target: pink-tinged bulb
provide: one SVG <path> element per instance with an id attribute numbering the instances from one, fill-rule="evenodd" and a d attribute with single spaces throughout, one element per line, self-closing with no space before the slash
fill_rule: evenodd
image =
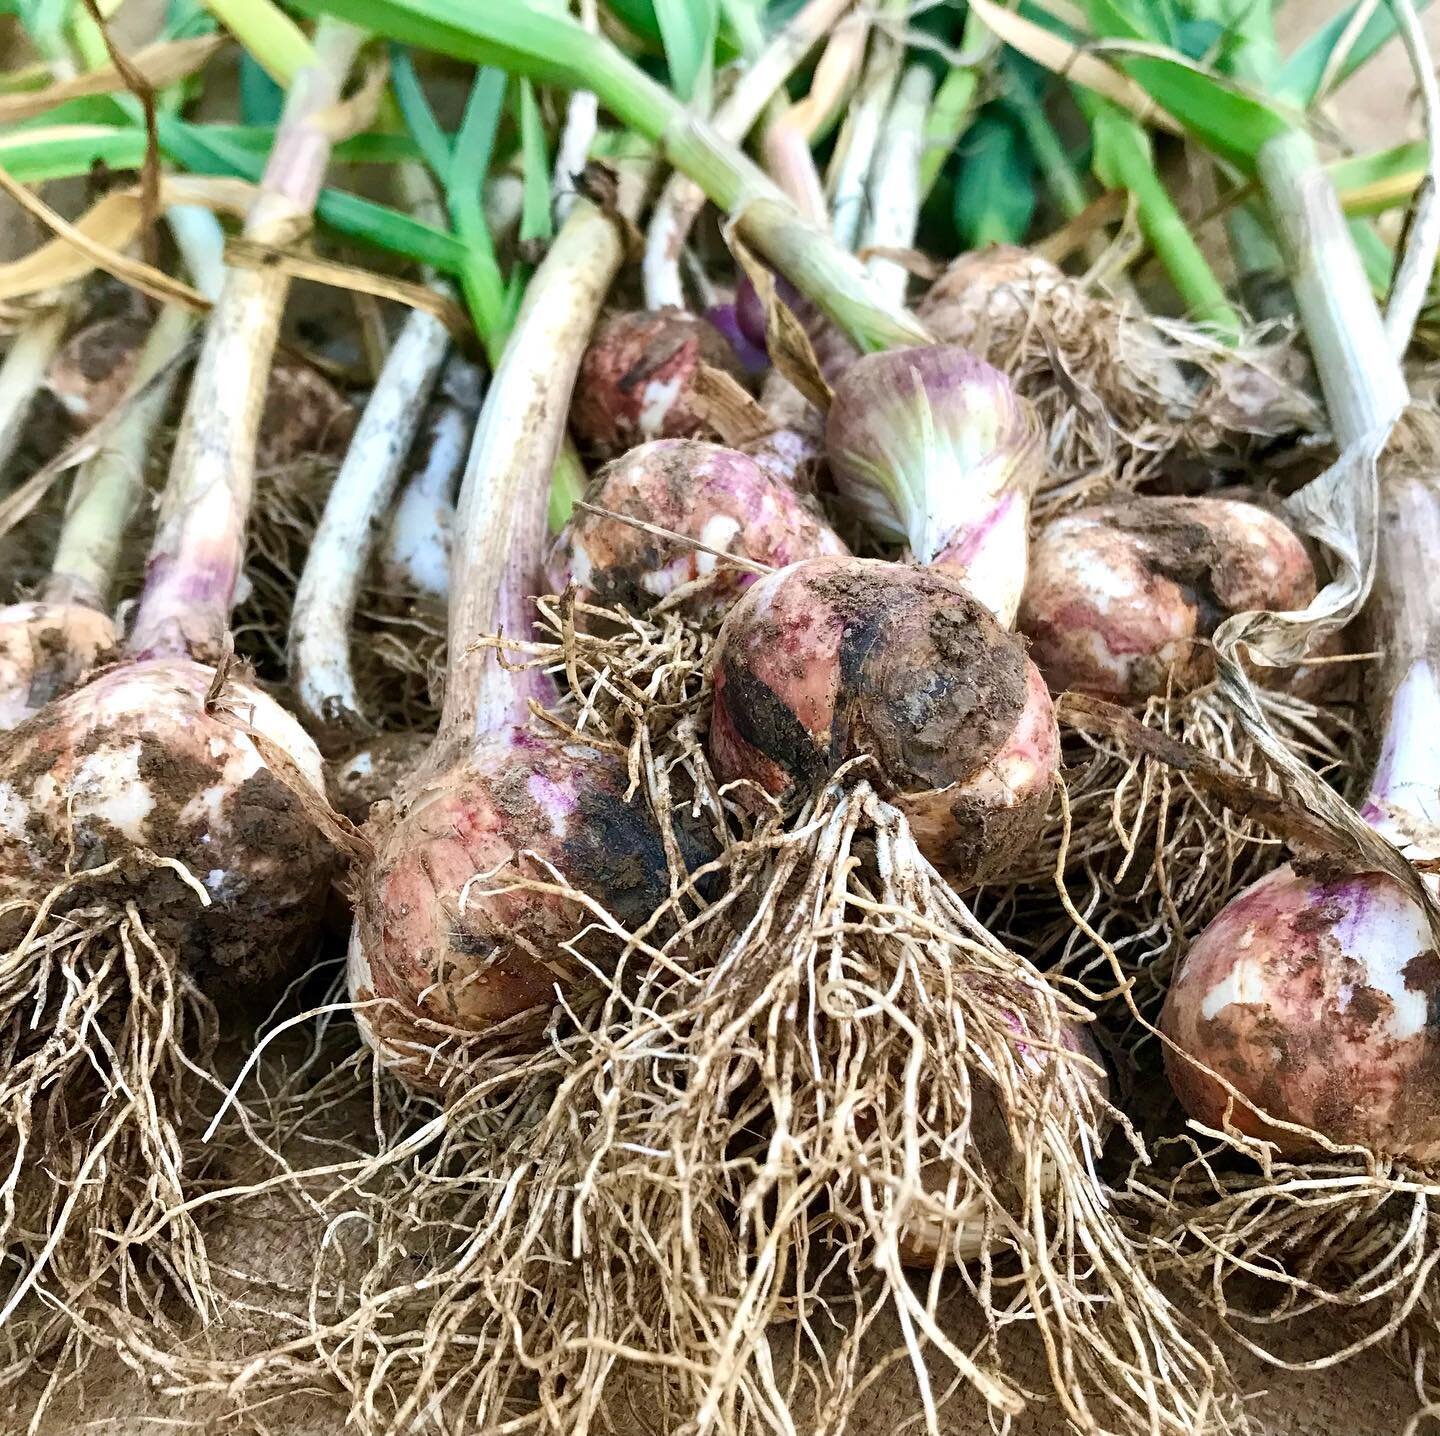
<path id="1" fill-rule="evenodd" d="M 590 505 L 651 524 L 679 537 L 672 538 L 597 514 L 576 511 L 556 541 L 547 566 L 548 581 L 556 593 L 573 583 L 581 600 L 641 613 L 683 585 L 719 571 L 722 575 L 704 590 L 706 607 L 725 607 L 756 578 L 754 571 L 724 565 L 711 549 L 776 569 L 805 558 L 846 553 L 842 540 L 789 487 L 770 476 L 753 459 L 738 451 L 697 440 L 656 440 L 631 450 L 598 473 L 584 497 Z M 707 546 L 699 549 L 683 540 L 692 539 Z"/>
<path id="2" fill-rule="evenodd" d="M 878 537 L 906 544 L 912 560 L 951 572 L 1007 626 L 1013 621 L 1026 580 L 1028 504 L 1043 472 L 1039 424 L 1029 404 L 1019 397 L 1003 373 L 956 346 L 931 346 L 866 355 L 851 364 L 837 382 L 827 423 L 826 446 L 835 487 Z"/>
<path id="3" fill-rule="evenodd" d="M 922 852 L 943 874 L 960 883 L 998 879 L 1039 830 L 1049 804 L 1060 753 L 1056 720 L 1043 680 L 1021 645 L 956 579 L 937 571 L 867 560 L 820 558 L 791 566 L 754 583 L 725 618 L 711 662 L 715 701 L 708 747 L 712 765 L 724 783 L 744 779 L 781 798 L 823 781 L 841 765 L 864 753 L 876 759 L 871 774 L 883 794 L 906 814 Z"/>
<path id="4" fill-rule="evenodd" d="M 34 718 L 0 738 L 0 897 L 42 897 L 69 873 L 97 868 L 140 851 L 181 862 L 210 898 L 208 907 L 171 869 L 128 863 L 114 874 L 115 891 L 139 906 L 153 936 L 219 987 L 261 987 L 292 968 L 321 911 L 336 855 L 313 817 L 323 792 L 322 762 L 313 741 L 275 701 L 247 683 L 228 682 L 222 692 L 225 713 L 206 711 L 215 670 L 192 661 L 166 659 L 119 665 L 54 703 Z"/>
<path id="5" fill-rule="evenodd" d="M 0 608 L 0 733 L 15 727 L 88 677 L 93 670 L 114 655 L 117 636 L 112 618 L 87 604 L 29 601 Z"/>
<path id="6" fill-rule="evenodd" d="M 954 1165 L 950 1162 L 934 1162 L 921 1168 L 921 1183 L 927 1194 L 934 1194 L 948 1209 L 942 1212 L 927 1211 L 925 1201 L 914 1203 L 901 1228 L 898 1242 L 901 1259 L 909 1266 L 930 1268 L 941 1253 L 951 1263 L 973 1262 L 1007 1242 L 1006 1234 L 989 1218 L 993 1209 L 981 1193 L 967 1194 L 960 1189 L 952 1200 L 945 1191 Z M 1012 1127 L 1006 1119 L 993 1089 L 984 1081 L 976 1081 L 972 1093 L 971 1146 L 979 1149 L 970 1156 L 976 1168 L 985 1168 L 992 1183 L 1009 1176 L 1018 1190 L 1025 1177 L 1025 1154 L 1015 1147 Z M 1071 1063 L 1084 1099 L 1092 1105 L 1084 1115 L 1091 1128 L 1105 1128 L 1104 1106 L 1110 1093 L 1104 1062 L 1086 1026 L 1068 1022 L 1060 1028 L 1060 1038 L 1079 1061 Z M 1040 1160 L 1040 1195 L 1048 1198 L 1053 1192 L 1059 1176 L 1051 1159 L 1043 1155 Z M 1022 1043 L 1016 1046 L 1021 1059 L 1039 1075 L 1046 1059 Z M 1025 1028 L 1018 1013 L 1007 1013 L 1007 1022 L 1019 1036 Z"/>
<path id="7" fill-rule="evenodd" d="M 438 1088 L 445 1074 L 427 1050 L 443 1043 L 443 1034 L 423 1026 L 425 1020 L 477 1036 L 525 1014 L 542 1026 L 561 992 L 573 985 L 582 968 L 563 947 L 591 922 L 580 901 L 513 885 L 522 877 L 554 884 L 554 872 L 632 931 L 646 924 L 669 898 L 669 874 L 662 836 L 642 797 L 626 798 L 629 780 L 624 759 L 583 745 L 513 730 L 481 739 L 464 759 L 442 772 L 417 774 L 386 812 L 382 807 L 372 825 L 377 850 L 372 878 L 362 886 L 350 951 L 350 986 L 362 1032 L 390 1069 L 420 1088 Z M 698 836 L 677 823 L 676 838 L 687 861 L 709 855 Z M 580 945 L 593 961 L 619 949 L 615 941 L 592 932 Z"/>
<path id="8" fill-rule="evenodd" d="M 1232 614 L 1252 610 L 1304 609 L 1316 593 L 1315 569 L 1301 540 L 1280 520 L 1257 506 L 1231 499 L 1140 497 L 1072 512 L 1047 524 L 1032 540 L 1030 574 L 1018 616 L 1018 627 L 1031 639 L 1031 653 L 1053 691 L 1078 691 L 1113 700 L 1142 700 L 1174 686 L 1183 691 L 1208 681 L 1214 673 L 1213 654 L 1205 640 Z"/>
<path id="9" fill-rule="evenodd" d="M 1374 1153 L 1427 1164 L 1440 1157 L 1440 963 L 1424 912 L 1392 879 L 1377 873 L 1307 876 L 1286 865 L 1257 882 L 1230 903 L 1191 946 L 1173 977 L 1160 1028 L 1179 1048 L 1226 1079 L 1244 1097 L 1274 1118 L 1311 1128 L 1336 1143 L 1361 1143 Z M 1186 1112 L 1205 1125 L 1222 1127 L 1229 1093 L 1180 1055 L 1166 1051 L 1166 1073 Z M 1315 1146 L 1302 1135 L 1272 1127 L 1242 1102 L 1235 1101 L 1228 1120 L 1240 1131 L 1274 1140 L 1284 1152 L 1302 1152 Z"/>
<path id="10" fill-rule="evenodd" d="M 648 440 L 660 438 L 718 438 L 696 404 L 695 383 L 702 364 L 719 369 L 740 381 L 745 376 L 730 344 L 708 320 L 678 309 L 613 313 L 599 325 L 582 361 L 571 407 L 571 424 L 583 450 L 608 459 Z"/>

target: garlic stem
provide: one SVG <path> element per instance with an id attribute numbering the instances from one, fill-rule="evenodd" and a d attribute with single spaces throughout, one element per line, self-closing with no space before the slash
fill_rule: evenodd
<path id="1" fill-rule="evenodd" d="M 55 307 L 26 322 L 15 335 L 0 367 L 0 470 L 8 466 L 19 444 L 36 394 L 41 387 L 50 364 L 75 313 L 77 296 L 69 292 Z"/>
<path id="2" fill-rule="evenodd" d="M 154 432 L 166 409 L 178 375 L 173 372 L 134 400 L 107 436 L 100 451 L 80 468 L 73 484 L 44 597 L 49 602 L 79 601 L 107 610 L 110 590 L 125 535 L 144 489 L 145 466 Z M 213 300 L 223 284 L 223 230 L 212 211 L 188 206 L 172 206 L 166 214 L 195 288 Z M 175 360 L 195 332 L 196 316 L 178 304 L 162 307 L 141 350 L 129 391 L 138 392 Z"/>
<path id="3" fill-rule="evenodd" d="M 855 249 L 861 232 L 868 184 L 886 114 L 899 79 L 904 53 L 904 44 L 879 27 L 872 36 L 870 52 L 855 101 L 837 143 L 827 179 L 829 183 L 832 235 L 844 249 Z M 881 15 L 904 17 L 904 0 L 887 0 Z"/>
<path id="4" fill-rule="evenodd" d="M 253 487 L 256 443 L 271 362 L 290 280 L 283 270 L 231 268 L 209 319 L 165 491 L 129 649 L 137 656 L 183 655 L 212 660 L 221 650 L 243 558 Z M 364 36 L 360 30 L 327 18 L 316 28 L 313 65 L 299 71 L 288 94 L 273 147 L 245 223 L 246 237 L 272 244 L 289 244 L 307 232 L 333 143 L 329 119 Z"/>
<path id="5" fill-rule="evenodd" d="M 1408 403 L 1408 390 L 1398 362 L 1391 354 L 1384 326 L 1331 182 L 1308 135 L 1296 130 L 1271 140 L 1259 151 L 1258 169 L 1319 377 L 1336 441 L 1343 448 L 1385 430 Z"/>
<path id="6" fill-rule="evenodd" d="M 483 635 L 501 629 L 513 637 L 528 633 L 544 553 L 550 480 L 562 445 L 576 372 L 605 296 L 624 255 L 624 235 L 613 219 L 586 201 L 575 206 L 527 288 L 524 304 L 490 387 L 472 445 L 459 503 L 452 565 L 448 672 L 439 743 L 455 745 L 527 718 L 529 698 L 548 695 L 548 685 L 540 674 L 506 672 L 493 650 L 474 646 Z M 618 204 L 621 214 L 634 219 L 654 166 L 623 169 Z"/>
<path id="7" fill-rule="evenodd" d="M 372 552 L 374 536 L 389 509 L 430 396 L 449 347 L 448 331 L 435 316 L 416 309 L 407 319 L 387 357 L 330 492 L 296 590 L 289 636 L 296 690 L 303 710 L 319 723 L 363 727 L 364 720 L 350 655 L 351 625 L 362 582 Z"/>
<path id="8" fill-rule="evenodd" d="M 933 74 L 927 65 L 913 64 L 905 71 L 887 117 L 880 141 L 882 160 L 873 165 L 868 194 L 868 209 L 862 247 L 905 249 L 914 245 L 922 196 L 920 171 L 926 118 L 934 90 Z M 905 304 L 909 276 L 906 268 L 890 259 L 872 256 L 867 262 L 867 272 L 893 303 Z"/>
<path id="9" fill-rule="evenodd" d="M 555 224 L 563 224 L 576 200 L 576 178 L 584 169 L 598 129 L 599 100 L 591 90 L 577 90 L 571 94 L 567 103 L 565 120 L 556 150 L 552 182 L 552 200 Z M 598 28 L 597 0 L 580 0 L 580 21 L 585 28 L 592 31 Z"/>
<path id="10" fill-rule="evenodd" d="M 1440 552 L 1440 495 L 1431 476 L 1399 470 L 1383 477 L 1375 579 L 1370 601 L 1371 641 L 1384 652 L 1376 677 L 1386 709 L 1384 736 L 1362 815 L 1380 833 L 1415 858 L 1440 856 L 1440 693 L 1435 641 L 1440 590 L 1434 555 Z"/>
<path id="11" fill-rule="evenodd" d="M 737 144 L 744 140 L 800 61 L 836 25 L 855 0 L 810 0 L 746 67 L 723 102 L 716 107 L 711 124 L 724 139 Z M 689 234 L 706 201 L 702 189 L 680 171 L 670 174 L 654 207 L 647 231 L 643 270 L 647 308 L 684 307 L 685 298 L 679 262 Z"/>
<path id="12" fill-rule="evenodd" d="M 439 393 L 432 401 L 418 448 L 423 457 L 403 488 L 391 518 L 381 556 L 381 570 L 388 589 L 443 603 L 448 599 L 456 489 L 465 467 L 483 389 L 481 370 L 460 355 L 452 354 L 446 365 Z"/>

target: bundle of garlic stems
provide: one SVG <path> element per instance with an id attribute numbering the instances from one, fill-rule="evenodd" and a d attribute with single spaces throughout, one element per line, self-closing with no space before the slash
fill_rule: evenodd
<path id="1" fill-rule="evenodd" d="M 261 406 L 288 280 L 283 270 L 226 268 L 196 364 L 135 615 L 116 662 L 0 739 L 0 785 L 8 818 L 0 838 L 0 1006 L 12 1059 L 3 1076 L 6 1157 L 4 1240 L 19 1257 L 0 1321 L 36 1306 L 34 1322 L 68 1337 L 121 1332 L 129 1303 L 145 1302 L 157 1276 L 203 1313 L 213 1301 L 203 1239 L 181 1204 L 187 1179 L 186 1129 L 213 1053 L 215 1010 L 269 989 L 303 954 L 337 859 L 325 827 L 321 764 L 315 745 L 277 701 L 230 670 L 225 636 L 242 562 Z M 288 243 L 306 231 L 333 138 L 327 128 L 362 36 L 347 25 L 325 21 L 317 29 L 313 61 L 296 75 L 245 228 L 255 241 Z M 153 1268 L 146 1251 L 165 1254 Z"/>

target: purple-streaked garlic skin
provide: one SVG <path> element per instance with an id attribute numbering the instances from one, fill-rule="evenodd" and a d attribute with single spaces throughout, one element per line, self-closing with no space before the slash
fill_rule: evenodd
<path id="1" fill-rule="evenodd" d="M 555 541 L 546 571 L 554 593 L 573 583 L 581 601 L 642 612 L 683 585 L 721 571 L 703 597 L 707 607 L 725 607 L 756 578 L 755 572 L 725 565 L 712 553 L 684 542 L 685 538 L 775 569 L 803 559 L 846 552 L 843 542 L 788 486 L 771 478 L 753 459 L 738 451 L 698 440 L 656 440 L 633 449 L 601 470 L 584 495 L 588 504 L 651 524 L 683 538 L 671 539 L 601 515 L 576 511 Z"/>
<path id="2" fill-rule="evenodd" d="M 143 851 L 182 863 L 209 895 L 206 907 L 173 870 L 126 861 L 113 878 L 116 888 L 140 908 L 152 933 L 196 972 L 224 987 L 264 987 L 292 967 L 317 920 L 334 867 L 334 851 L 312 817 L 323 798 L 323 769 L 318 749 L 297 722 L 269 696 L 244 682 L 227 682 L 218 701 L 224 711 L 206 711 L 215 670 L 185 659 L 118 664 L 0 739 L 0 896 L 41 898 L 68 875 Z"/>
<path id="3" fill-rule="evenodd" d="M 423 1049 L 435 1047 L 441 1035 L 406 1017 L 406 1013 L 477 1036 L 518 1018 L 543 1026 L 560 991 L 574 983 L 580 964 L 562 949 L 589 923 L 580 901 L 510 885 L 520 875 L 554 883 L 554 871 L 633 931 L 649 921 L 669 897 L 668 867 L 661 834 L 641 796 L 627 801 L 628 776 L 624 759 L 578 744 L 514 729 L 484 737 L 452 767 L 418 772 L 372 826 L 377 852 L 371 880 L 361 886 L 350 953 L 350 987 L 362 1032 L 392 1070 L 420 1088 L 439 1085 L 443 1062 L 431 1073 Z M 592 959 L 604 943 L 596 934 L 582 944 Z M 682 849 L 692 840 L 676 825 Z M 378 998 L 394 1002 L 364 1007 Z"/>
<path id="4" fill-rule="evenodd" d="M 745 375 L 727 339 L 707 320 L 680 309 L 613 313 L 600 324 L 582 360 L 571 408 L 571 424 L 582 448 L 600 458 L 611 458 L 646 440 L 676 437 L 717 438 L 695 403 L 694 383 L 702 365 L 714 367 L 741 381 Z"/>
<path id="5" fill-rule="evenodd" d="M 869 560 L 822 558 L 791 566 L 754 583 L 735 605 L 720 630 L 712 660 L 714 707 L 708 747 L 713 768 L 723 783 L 745 779 L 779 798 L 808 788 L 863 753 L 876 759 L 871 774 L 883 795 L 906 814 L 918 844 L 935 868 L 955 882 L 978 883 L 999 878 L 1038 831 L 1048 807 L 1058 765 L 1058 733 L 1049 693 L 1023 648 L 957 580 L 938 571 Z"/>
<path id="6" fill-rule="evenodd" d="M 826 448 L 836 488 L 878 537 L 906 544 L 914 562 L 940 567 L 958 578 L 1007 626 L 1013 622 L 1026 579 L 1028 504 L 1042 474 L 1041 434 L 1033 411 L 1000 371 L 953 346 L 931 346 L 866 355 L 852 363 L 837 382 L 826 428 Z"/>
<path id="7" fill-rule="evenodd" d="M 36 600 L 0 607 L 0 732 L 16 727 L 58 697 L 70 691 L 115 652 L 117 637 L 114 622 L 108 615 L 82 602 L 65 603 Z"/>
<path id="8" fill-rule="evenodd" d="M 901 1226 L 898 1243 L 901 1260 L 908 1266 L 932 1269 L 941 1253 L 949 1264 L 961 1264 L 977 1260 L 1006 1243 L 1005 1234 L 986 1222 L 987 1202 L 979 1193 L 968 1196 L 958 1191 L 959 1209 L 951 1208 L 949 1224 L 925 1211 L 923 1203 L 916 1203 Z M 1014 1146 L 1012 1130 L 1002 1113 L 993 1089 L 981 1080 L 972 1094 L 972 1141 L 984 1142 L 984 1161 L 992 1183 L 1006 1174 L 997 1164 L 1006 1158 L 1017 1187 L 1024 1177 L 1024 1154 Z M 1060 1039 L 1077 1060 L 1072 1067 L 1092 1108 L 1085 1114 L 1091 1125 L 1102 1130 L 1109 1126 L 1103 1111 L 1109 1098 L 1109 1081 L 1103 1059 L 1087 1027 L 1067 1021 L 1060 1027 Z M 921 1182 L 927 1193 L 944 1195 L 951 1168 L 949 1163 L 933 1163 L 921 1169 Z M 1041 1156 L 1040 1196 L 1051 1196 L 1058 1178 L 1052 1161 Z M 1040 1074 L 1046 1062 L 1041 1053 L 1021 1042 L 1016 1049 L 1024 1064 Z M 1005 1014 L 1013 1031 L 1022 1036 L 1025 1029 L 1017 1013 Z"/>
<path id="9" fill-rule="evenodd" d="M 1229 615 L 1250 610 L 1292 610 L 1305 608 L 1317 592 L 1314 567 L 1302 542 L 1281 520 L 1255 505 L 1228 499 L 1140 497 L 1072 512 L 1049 522 L 1031 541 L 1029 578 L 1018 616 L 1018 627 L 1031 641 L 1031 653 L 1053 691 L 1081 692 L 1116 701 L 1141 701 L 1172 686 L 1184 692 L 1209 680 L 1214 672 L 1213 653 L 1205 641 Z"/>
<path id="10" fill-rule="evenodd" d="M 769 367 L 769 355 L 763 340 L 763 323 L 761 342 L 757 344 L 752 340 L 748 326 L 740 321 L 737 303 L 715 304 L 706 310 L 705 317 L 729 343 L 742 367 L 751 375 L 763 374 Z"/>
<path id="11" fill-rule="evenodd" d="M 1428 1163 L 1440 1157 L 1440 963 L 1424 912 L 1390 876 L 1374 873 L 1306 876 L 1287 864 L 1234 898 L 1190 947 L 1171 981 L 1160 1028 L 1183 1052 L 1205 1063 L 1269 1116 L 1313 1129 L 1336 1143 L 1361 1143 L 1377 1154 Z M 1189 1115 L 1208 1126 L 1223 1127 L 1229 1093 L 1185 1057 L 1166 1050 L 1167 1077 Z M 1234 1101 L 1228 1121 L 1241 1132 L 1269 1138 L 1290 1154 L 1314 1149 L 1314 1141 L 1267 1123 L 1244 1102 Z"/>

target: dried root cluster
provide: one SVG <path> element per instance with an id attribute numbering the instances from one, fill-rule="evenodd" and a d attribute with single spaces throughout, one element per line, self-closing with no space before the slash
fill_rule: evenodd
<path id="1" fill-rule="evenodd" d="M 693 873 L 674 867 L 671 900 L 636 932 L 574 892 L 575 936 L 566 949 L 582 978 L 553 1016 L 543 1044 L 494 1032 L 483 1041 L 431 1023 L 437 1064 L 451 1075 L 438 1107 L 377 1079 L 378 1152 L 310 1171 L 295 1189 L 317 1208 L 314 1285 L 295 1295 L 297 1334 L 244 1360 L 172 1355 L 178 1385 L 257 1400 L 318 1381 L 339 1386 L 362 1429 L 458 1431 L 510 1421 L 547 1430 L 606 1429 L 645 1416 L 662 1428 L 725 1431 L 845 1430 L 877 1379 L 907 1382 L 929 1430 L 946 1430 L 945 1407 L 967 1388 L 1001 1417 L 1052 1399 L 1080 1429 L 1129 1432 L 1242 1429 L 1222 1355 L 1146 1273 L 1143 1243 L 1106 1188 L 1107 1144 L 1135 1157 L 1144 1147 L 1116 1107 L 1084 1030 L 1092 1015 L 1084 987 L 1054 983 L 989 933 L 920 855 L 904 821 L 856 763 L 792 815 L 747 816 L 716 788 L 702 753 L 708 634 L 664 611 L 598 636 L 578 629 L 570 601 L 543 602 L 547 640 L 508 648 L 508 661 L 546 665 L 569 674 L 571 699 L 545 721 L 621 755 L 657 813 L 687 805 L 726 835 L 719 857 Z M 1036 1329 L 1046 1352 L 1050 1391 L 1026 1391 L 1008 1371 L 1011 1342 Z M 522 861 L 476 881 L 555 892 L 558 874 Z M 324 1106 L 355 1090 L 355 1058 L 292 1103 Z M 600 967 L 592 954 L 620 942 L 623 956 Z"/>

